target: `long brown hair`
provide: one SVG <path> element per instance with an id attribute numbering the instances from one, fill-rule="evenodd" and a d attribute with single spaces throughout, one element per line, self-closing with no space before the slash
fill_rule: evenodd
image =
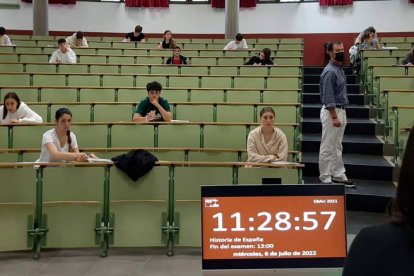
<path id="1" fill-rule="evenodd" d="M 18 110 L 21 104 L 21 102 L 18 96 L 15 92 L 10 92 L 5 95 L 3 105 L 3 120 L 5 119 L 8 113 L 8 111 L 6 107 L 6 100 L 9 99 L 14 99 L 17 103 L 17 110 Z"/>

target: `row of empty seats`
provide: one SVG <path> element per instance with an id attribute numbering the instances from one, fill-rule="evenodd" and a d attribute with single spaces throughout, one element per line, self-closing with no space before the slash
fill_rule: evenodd
<path id="1" fill-rule="evenodd" d="M 117 87 L 113 88 L 99 87 L 95 88 L 85 87 L 78 87 L 74 88 L 68 87 L 44 87 L 16 86 L 0 87 L 0 98 L 2 98 L 9 92 L 16 92 L 22 101 L 27 102 L 125 102 L 134 102 L 146 97 L 148 93 L 145 87 Z M 273 102 L 280 103 L 301 103 L 301 89 L 272 90 L 266 89 L 213 89 L 207 88 L 195 89 L 163 88 L 161 96 L 172 102 L 230 102 L 263 103 L 269 103 Z"/>
<path id="2" fill-rule="evenodd" d="M 160 82 L 163 87 L 187 88 L 243 88 L 266 89 L 297 89 L 301 87 L 302 75 L 257 76 L 247 75 L 241 76 L 205 75 L 193 76 L 195 75 L 173 75 L 151 74 L 144 75 L 142 74 L 122 74 L 118 74 L 66 73 L 0 73 L 0 83 L 4 86 L 75 86 L 102 87 L 146 87 L 147 83 L 154 81 Z"/>
<path id="3" fill-rule="evenodd" d="M 233 76 L 240 75 L 260 75 L 264 76 L 271 75 L 302 75 L 303 66 L 299 65 L 258 66 L 248 66 L 240 65 L 236 66 L 224 65 L 209 65 L 205 66 L 201 65 L 181 66 L 162 65 L 122 64 L 95 64 L 91 63 L 83 64 L 60 64 L 38 63 L 12 62 L 0 62 L 0 73 L 10 73 L 14 72 L 19 73 L 23 72 L 30 73 L 97 73 L 120 74 L 168 74 L 175 75 L 179 74 L 190 75 L 229 75 Z"/>
<path id="4" fill-rule="evenodd" d="M 229 102 L 225 103 L 207 102 L 200 103 L 194 102 L 170 102 L 171 111 L 173 115 L 173 120 L 184 120 L 192 122 L 239 122 L 256 123 L 260 120 L 259 115 L 260 109 L 266 106 L 272 106 L 277 113 L 277 123 L 300 123 L 300 109 L 301 105 L 298 103 L 235 103 Z M 36 103 L 28 103 L 31 109 L 43 117 L 44 122 L 54 122 L 54 115 L 57 109 L 64 107 L 70 108 L 78 122 L 86 122 L 131 121 L 136 109 L 137 102 L 106 102 L 102 103 L 96 102 L 86 102 L 82 103 L 76 102 L 48 103 Z"/>
<path id="5" fill-rule="evenodd" d="M 301 178 L 300 165 L 286 165 L 282 168 L 244 168 L 244 163 L 209 163 L 167 162 L 155 167 L 136 183 L 129 179 L 125 174 L 115 169 L 103 169 L 103 165 L 99 167 L 65 167 L 43 168 L 41 173 L 36 176 L 36 171 L 28 164 L 15 169 L 13 165 L 0 164 L 1 178 L 12 181 L 13 185 L 8 181 L 1 181 L 0 206 L 0 220 L 2 227 L 2 235 L 0 235 L 0 251 L 31 249 L 35 235 L 28 235 L 27 231 L 36 227 L 48 230 L 42 239 L 42 248 L 59 248 L 96 247 L 103 239 L 95 229 L 106 225 L 110 228 L 108 245 L 127 247 L 160 246 L 165 245 L 170 235 L 166 233 L 171 230 L 168 225 L 174 226 L 175 231 L 173 243 L 179 246 L 201 246 L 200 211 L 200 185 L 230 184 L 239 185 L 254 183 L 258 179 L 279 177 L 283 183 L 299 183 Z M 36 198 L 36 193 L 42 195 Z"/>

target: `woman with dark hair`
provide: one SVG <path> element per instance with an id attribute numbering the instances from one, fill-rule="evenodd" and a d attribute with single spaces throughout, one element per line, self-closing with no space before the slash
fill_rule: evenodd
<path id="1" fill-rule="evenodd" d="M 272 107 L 263 107 L 260 112 L 261 125 L 250 132 L 248 136 L 247 144 L 248 162 L 267 162 L 286 161 L 288 154 L 288 144 L 286 136 L 280 129 L 275 126 L 275 113 Z"/>
<path id="2" fill-rule="evenodd" d="M 66 42 L 69 47 L 89 47 L 88 44 L 88 43 L 82 31 L 79 31 L 73 34 L 73 35 L 66 38 Z"/>
<path id="3" fill-rule="evenodd" d="M 0 124 L 8 124 L 31 123 L 42 123 L 42 118 L 36 113 L 32 110 L 23 102 L 21 102 L 17 94 L 13 92 L 8 92 L 4 98 L 4 102 L 3 106 L 0 106 Z"/>
<path id="4" fill-rule="evenodd" d="M 344 266 L 343 276 L 363 276 L 368 275 L 383 276 L 399 276 L 414 275 L 414 266 L 413 264 L 414 256 L 414 164 L 414 126 L 411 130 L 406 146 L 398 182 L 396 200 L 394 201 L 390 212 L 394 221 L 385 224 L 363 228 L 355 238 L 352 244 Z"/>
<path id="5" fill-rule="evenodd" d="M 160 43 L 157 48 L 161 50 L 164 49 L 174 49 L 177 45 L 174 39 L 173 38 L 172 32 L 170 30 L 166 30 L 163 35 L 163 41 L 161 42 Z"/>
<path id="6" fill-rule="evenodd" d="M 56 124 L 54 128 L 45 132 L 42 139 L 42 146 L 40 156 L 36 162 L 53 162 L 70 161 L 87 162 L 89 157 L 97 158 L 93 153 L 90 157 L 88 154 L 79 152 L 76 136 L 70 129 L 72 120 L 72 114 L 70 110 L 66 108 L 59 108 L 55 114 L 55 122 Z"/>
<path id="7" fill-rule="evenodd" d="M 257 66 L 264 65 L 275 65 L 270 57 L 271 55 L 271 50 L 268 48 L 264 48 L 259 54 L 258 56 L 254 56 L 250 58 L 248 62 L 245 63 L 245 65 L 253 65 Z"/>
<path id="8" fill-rule="evenodd" d="M 403 60 L 402 59 L 402 64 L 405 65 L 411 65 L 411 67 L 414 63 L 414 46 L 411 50 Z"/>
<path id="9" fill-rule="evenodd" d="M 12 46 L 11 40 L 10 39 L 8 35 L 6 35 L 6 29 L 4 27 L 0 27 L 0 46 Z"/>
<path id="10" fill-rule="evenodd" d="M 364 30 L 364 31 L 359 34 L 354 43 L 356 46 L 364 42 L 364 37 L 368 32 L 369 36 L 370 34 L 372 47 L 376 49 L 381 48 L 378 42 L 377 34 L 376 29 L 372 26 L 369 27 Z"/>

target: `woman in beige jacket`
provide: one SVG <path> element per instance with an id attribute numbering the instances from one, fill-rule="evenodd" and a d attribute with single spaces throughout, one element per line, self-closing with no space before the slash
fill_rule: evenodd
<path id="1" fill-rule="evenodd" d="M 275 120 L 275 113 L 272 107 L 265 107 L 261 109 L 260 114 L 261 125 L 250 132 L 248 136 L 247 147 L 248 158 L 247 162 L 267 162 L 286 161 L 288 154 L 288 145 L 286 135 L 278 128 L 274 126 Z"/>

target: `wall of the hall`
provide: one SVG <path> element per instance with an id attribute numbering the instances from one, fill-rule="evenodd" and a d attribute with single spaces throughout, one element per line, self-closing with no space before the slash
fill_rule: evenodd
<path id="1" fill-rule="evenodd" d="M 360 31 L 366 27 L 372 25 L 376 27 L 380 35 L 388 32 L 392 35 L 404 35 L 403 32 L 413 32 L 412 18 L 414 18 L 414 4 L 409 4 L 407 0 L 388 0 L 383 1 L 356 1 L 352 6 L 321 7 L 317 3 L 258 4 L 256 8 L 240 9 L 240 32 L 247 34 L 265 34 L 269 36 L 285 36 L 292 34 L 305 37 L 306 48 L 305 63 L 315 65 L 322 62 L 321 42 L 339 38 L 345 41 L 347 46 L 352 43 L 352 38 Z M 82 30 L 86 32 L 123 33 L 131 31 L 136 24 L 143 25 L 145 33 L 154 34 L 161 33 L 167 28 L 178 34 L 213 34 L 224 35 L 225 9 L 214 9 L 208 4 L 187 5 L 183 4 L 171 4 L 169 8 L 126 8 L 124 4 L 112 3 L 78 2 L 75 6 L 55 5 L 49 5 L 49 31 L 70 31 Z M 31 4 L 22 3 L 20 10 L 0 10 L 1 24 L 11 30 L 32 30 L 33 17 Z"/>

